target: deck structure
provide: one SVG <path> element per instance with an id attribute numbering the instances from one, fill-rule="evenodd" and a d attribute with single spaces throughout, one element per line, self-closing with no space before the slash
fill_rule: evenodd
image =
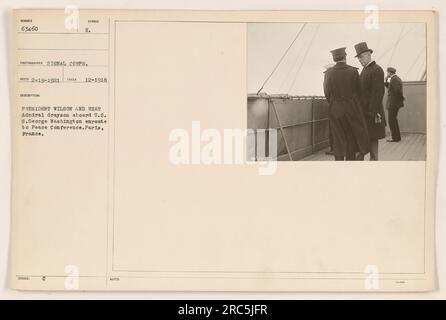
<path id="1" fill-rule="evenodd" d="M 396 143 L 392 142 L 387 142 L 385 138 L 379 141 L 379 161 L 426 161 L 426 135 L 422 134 L 402 133 L 402 140 Z M 302 161 L 334 161 L 334 155 L 327 155 L 326 152 L 330 149 L 326 148 L 302 159 Z M 368 154 L 364 160 L 369 160 L 369 156 Z"/>

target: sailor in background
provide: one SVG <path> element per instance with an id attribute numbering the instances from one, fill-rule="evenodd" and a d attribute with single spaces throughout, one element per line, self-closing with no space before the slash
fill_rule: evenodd
<path id="1" fill-rule="evenodd" d="M 360 87 L 358 69 L 346 64 L 346 55 L 345 47 L 331 51 L 333 60 L 336 64 L 333 67 L 326 70 L 324 80 L 324 93 L 329 105 L 329 123 L 332 140 L 332 146 L 335 160 L 356 160 L 355 153 L 357 150 L 362 156 L 360 159 L 368 152 L 368 138 L 366 125 L 364 117 L 362 113 L 359 95 Z"/>
<path id="2" fill-rule="evenodd" d="M 396 74 L 396 69 L 392 67 L 387 67 L 387 75 L 385 81 L 385 85 L 388 89 L 388 98 L 387 102 L 386 107 L 388 111 L 388 121 L 392 138 L 387 142 L 397 142 L 401 141 L 401 136 L 398 122 L 397 117 L 399 109 L 404 106 L 404 101 L 402 81 Z"/>
<path id="3" fill-rule="evenodd" d="M 362 42 L 355 45 L 356 55 L 363 68 L 360 74 L 361 96 L 362 105 L 364 109 L 364 113 L 366 120 L 370 142 L 370 160 L 374 161 L 378 161 L 378 155 L 379 139 L 383 139 L 386 135 L 385 130 L 386 123 L 383 105 L 383 98 L 385 90 L 384 85 L 384 71 L 371 57 L 373 50 L 369 49 L 366 42 Z"/>

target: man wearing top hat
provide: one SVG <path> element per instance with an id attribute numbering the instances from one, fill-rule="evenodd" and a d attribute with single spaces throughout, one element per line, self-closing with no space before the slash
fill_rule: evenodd
<path id="1" fill-rule="evenodd" d="M 355 45 L 356 55 L 363 68 L 360 74 L 361 94 L 361 99 L 368 130 L 368 133 L 370 141 L 370 160 L 374 161 L 378 161 L 378 140 L 385 138 L 385 129 L 386 123 L 383 106 L 384 86 L 384 71 L 376 62 L 372 60 L 372 56 L 373 50 L 369 49 L 366 42 L 362 42 Z"/>
<path id="2" fill-rule="evenodd" d="M 404 101 L 402 81 L 396 74 L 396 69 L 392 67 L 387 67 L 387 75 L 385 80 L 385 85 L 388 89 L 388 97 L 386 107 L 388 111 L 388 120 L 391 133 L 391 139 L 386 141 L 393 142 L 397 142 L 401 141 L 401 136 L 398 122 L 397 117 L 399 109 L 404 106 Z"/>
<path id="3" fill-rule="evenodd" d="M 329 104 L 329 124 L 332 141 L 332 147 L 335 160 L 356 160 L 355 153 L 357 150 L 362 155 L 368 153 L 369 141 L 365 120 L 361 108 L 359 93 L 360 87 L 358 70 L 354 67 L 347 65 L 345 47 L 331 51 L 335 65 L 326 70 L 324 80 L 324 92 Z M 363 160 L 363 156 L 359 158 Z"/>

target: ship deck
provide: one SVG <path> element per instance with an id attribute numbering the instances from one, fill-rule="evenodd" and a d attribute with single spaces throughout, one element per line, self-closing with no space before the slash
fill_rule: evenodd
<path id="1" fill-rule="evenodd" d="M 391 137 L 380 140 L 379 145 L 379 161 L 426 161 L 426 134 L 401 133 L 402 139 L 399 143 L 385 141 Z M 333 155 L 327 155 L 328 147 L 302 159 L 304 161 L 333 161 L 334 159 Z M 369 155 L 366 156 L 365 160 L 369 160 Z"/>

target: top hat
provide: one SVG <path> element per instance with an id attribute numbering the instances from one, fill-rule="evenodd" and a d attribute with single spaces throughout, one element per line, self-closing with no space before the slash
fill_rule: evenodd
<path id="1" fill-rule="evenodd" d="M 371 53 L 373 53 L 373 50 L 368 48 L 367 43 L 365 42 L 360 42 L 354 46 L 356 51 L 356 56 L 354 57 L 358 57 L 361 54 L 368 51 Z"/>
<path id="2" fill-rule="evenodd" d="M 333 59 L 340 58 L 344 58 L 342 57 L 346 56 L 346 47 L 342 47 L 342 48 L 335 49 L 330 51 L 333 57 Z"/>
<path id="3" fill-rule="evenodd" d="M 392 73 L 396 73 L 396 69 L 392 67 L 388 67 L 387 70 L 387 71 Z"/>

